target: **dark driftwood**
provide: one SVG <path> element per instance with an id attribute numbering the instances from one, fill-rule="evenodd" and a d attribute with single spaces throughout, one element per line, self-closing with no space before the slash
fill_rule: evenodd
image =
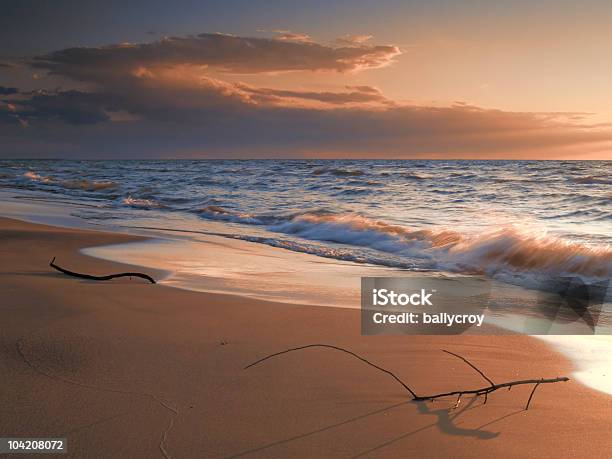
<path id="1" fill-rule="evenodd" d="M 372 367 L 389 375 L 402 385 L 411 395 L 413 401 L 433 401 L 438 398 L 453 396 L 458 396 L 453 409 L 459 406 L 462 396 L 466 394 L 472 394 L 476 396 L 484 396 L 484 404 L 486 404 L 488 398 L 488 394 L 505 387 L 510 388 L 517 385 L 534 384 L 534 387 L 525 406 L 525 410 L 528 410 L 534 394 L 537 388 L 541 384 L 564 382 L 569 381 L 569 377 L 563 377 L 519 380 L 496 384 L 478 368 L 464 357 L 449 351 L 445 350 L 442 351 L 460 359 L 481 375 L 490 385 L 477 389 L 460 390 L 430 395 L 418 395 L 404 382 L 395 374 L 346 349 L 332 345 L 322 344 L 311 344 L 308 345 L 289 349 L 266 356 L 246 366 L 245 370 L 273 357 L 295 351 L 316 347 L 327 348 L 343 352 L 352 356 Z"/>
<path id="2" fill-rule="evenodd" d="M 320 347 L 334 349 L 346 353 L 371 366 L 389 375 L 402 385 L 413 397 L 417 397 L 416 393 L 398 377 L 390 371 L 376 365 L 364 358 L 348 350 L 336 346 L 324 344 L 313 344 L 289 349 L 273 354 L 267 356 L 259 360 L 248 365 L 243 369 L 247 369 L 273 357 L 290 352 L 313 347 Z"/>
<path id="3" fill-rule="evenodd" d="M 110 280 L 115 278 L 126 277 L 138 277 L 146 280 L 153 284 L 157 283 L 152 277 L 146 274 L 137 272 L 130 272 L 114 274 L 103 276 L 97 276 L 70 271 L 55 264 L 55 256 L 49 263 L 50 266 L 58 271 L 70 276 L 91 280 L 101 281 Z"/>

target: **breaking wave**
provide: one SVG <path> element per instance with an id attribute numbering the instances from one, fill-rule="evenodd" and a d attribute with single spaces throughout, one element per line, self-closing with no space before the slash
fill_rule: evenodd
<path id="1" fill-rule="evenodd" d="M 540 235 L 530 235 L 511 227 L 469 238 L 465 238 L 449 250 L 449 258 L 457 268 L 474 268 L 478 271 L 487 274 L 495 274 L 499 271 L 534 272 L 552 275 L 561 275 L 572 274 L 590 277 L 609 278 L 612 274 L 612 248 L 608 246 L 591 246 L 544 234 Z"/>
<path id="2" fill-rule="evenodd" d="M 74 189 L 81 189 L 87 191 L 114 190 L 118 188 L 118 184 L 114 182 L 110 181 L 93 181 L 85 179 L 80 180 L 67 180 L 56 182 L 61 186 L 65 188 Z"/>
<path id="3" fill-rule="evenodd" d="M 305 238 L 368 247 L 385 252 L 432 260 L 441 268 L 490 274 L 500 270 L 522 271 L 526 272 L 535 271 L 556 275 L 571 274 L 600 277 L 612 276 L 612 248 L 591 246 L 569 241 L 549 235 L 532 235 L 510 227 L 474 235 L 464 235 L 456 231 L 443 229 L 415 230 L 354 215 L 305 215 L 297 217 L 287 222 L 269 227 L 273 231 L 298 235 Z"/>
<path id="4" fill-rule="evenodd" d="M 220 206 L 214 205 L 209 205 L 199 210 L 199 214 L 203 217 L 208 219 L 225 221 L 237 223 L 254 224 L 264 224 L 261 220 L 247 213 L 233 212 Z"/>
<path id="5" fill-rule="evenodd" d="M 50 177 L 41 175 L 33 171 L 29 171 L 23 174 L 24 176 L 32 181 L 55 185 L 68 189 L 78 189 L 86 191 L 115 190 L 120 186 L 116 183 L 111 181 L 97 181 L 85 179 L 64 180 L 60 180 Z"/>
<path id="6" fill-rule="evenodd" d="M 532 234 L 512 226 L 476 234 L 463 234 L 457 231 L 442 228 L 424 229 L 413 229 L 372 219 L 355 214 L 307 213 L 282 217 L 260 216 L 235 212 L 216 206 L 209 206 L 202 212 L 209 218 L 247 224 L 265 225 L 268 231 L 296 236 L 307 240 L 331 242 L 348 246 L 369 248 L 408 260 L 423 260 L 425 266 L 457 272 L 493 275 L 503 273 L 536 273 L 554 276 L 569 274 L 606 278 L 612 276 L 612 248 L 608 246 L 593 246 L 567 240 L 547 234 Z M 300 248 L 300 244 L 281 242 L 272 238 L 250 238 L 254 242 L 259 242 L 296 251 L 303 251 L 331 258 L 379 264 L 395 267 L 402 264 L 395 261 L 388 263 L 378 256 L 375 260 L 361 256 L 349 255 L 347 251 L 336 249 L 326 251 Z"/>
<path id="7" fill-rule="evenodd" d="M 132 196 L 128 196 L 122 200 L 122 203 L 130 207 L 144 209 L 158 209 L 163 207 L 163 205 L 153 200 L 148 199 L 144 199 L 134 198 Z"/>
<path id="8" fill-rule="evenodd" d="M 295 217 L 288 221 L 268 227 L 272 231 L 297 235 L 307 239 L 327 241 L 368 247 L 387 252 L 393 252 L 420 247 L 441 247 L 458 242 L 460 234 L 450 231 L 412 230 L 405 227 L 370 219 L 362 216 L 351 214 L 340 215 L 336 214 L 323 215 L 306 213 Z"/>
<path id="9" fill-rule="evenodd" d="M 48 177 L 42 176 L 33 171 L 28 171 L 23 174 L 23 176 L 33 181 L 39 182 L 48 183 L 52 181 L 52 179 Z"/>

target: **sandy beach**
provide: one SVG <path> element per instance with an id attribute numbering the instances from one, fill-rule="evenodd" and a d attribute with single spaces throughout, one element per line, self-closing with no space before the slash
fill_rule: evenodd
<path id="1" fill-rule="evenodd" d="M 396 373 L 420 394 L 487 385 L 469 366 L 440 351 L 446 349 L 464 355 L 496 381 L 572 375 L 569 362 L 535 339 L 521 336 L 360 337 L 358 310 L 273 303 L 232 296 L 186 291 L 124 278 L 108 282 L 83 281 L 52 271 L 47 264 L 54 255 L 58 263 L 73 270 L 95 274 L 124 271 L 130 268 L 79 254 L 80 248 L 138 240 L 133 236 L 51 227 L 1 218 L 0 242 L 1 334 L 0 431 L 4 437 L 68 437 L 68 457 L 343 457 L 476 456 L 605 457 L 609 454 L 612 398 L 591 390 L 574 381 L 540 386 L 528 412 L 523 409 L 532 387 L 521 386 L 492 393 L 487 404 L 467 398 L 453 411 L 454 398 L 430 403 L 414 403 L 397 381 L 344 354 L 327 349 L 310 349 L 273 359 L 245 371 L 243 367 L 267 354 L 310 343 L 341 345 Z M 153 277 L 164 274 L 147 270 Z"/>

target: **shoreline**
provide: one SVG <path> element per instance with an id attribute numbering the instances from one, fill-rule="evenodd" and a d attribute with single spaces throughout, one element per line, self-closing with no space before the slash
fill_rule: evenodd
<path id="1" fill-rule="evenodd" d="M 456 399 L 427 404 L 408 403 L 405 390 L 383 375 L 337 353 L 313 350 L 287 356 L 246 371 L 242 367 L 271 352 L 322 341 L 345 347 L 400 375 L 421 393 L 479 387 L 483 382 L 469 367 L 438 350 L 447 348 L 466 356 L 496 381 L 560 376 L 572 370 L 567 359 L 527 336 L 462 336 L 364 337 L 359 334 L 359 314 L 356 310 L 274 303 L 226 295 L 193 292 L 125 280 L 87 282 L 47 270 L 49 251 L 71 269 L 95 274 L 123 270 L 126 266 L 79 254 L 81 247 L 139 240 L 135 236 L 51 227 L 1 218 L 0 242 L 4 260 L 0 282 L 5 297 L 12 300 L 2 305 L 3 378 L 0 405 L 12 415 L 0 417 L 0 430 L 10 435 L 69 436 L 69 456 L 86 456 L 94 444 L 100 454 L 120 451 L 133 456 L 161 456 L 161 446 L 175 457 L 208 456 L 352 456 L 402 455 L 430 450 L 433 455 L 528 454 L 567 456 L 579 453 L 603 458 L 607 447 L 612 399 L 573 381 L 539 389 L 529 411 L 522 411 L 531 388 L 525 387 L 493 394 L 485 407 L 480 400 L 468 399 L 463 407 L 449 411 Z"/>
<path id="2" fill-rule="evenodd" d="M 317 307 L 347 308 L 359 310 L 360 301 L 359 276 L 418 276 L 424 274 L 377 267 L 370 267 L 349 262 L 323 260 L 318 262 L 319 269 L 311 270 L 312 260 L 318 260 L 316 256 L 239 240 L 228 239 L 217 236 L 207 236 L 204 240 L 194 241 L 169 240 L 165 242 L 158 234 L 153 234 L 146 241 L 82 249 L 84 254 L 109 261 L 123 263 L 135 261 L 136 265 L 154 269 L 162 269 L 170 273 L 169 277 L 161 282 L 165 285 L 190 291 L 226 294 L 285 304 L 307 305 Z M 573 375 L 583 384 L 591 388 L 612 396 L 612 381 L 606 375 L 612 366 L 612 356 L 607 350 L 612 349 L 612 335 L 601 334 L 572 336 L 561 331 L 559 335 L 529 335 L 529 338 L 543 342 L 571 361 L 574 368 Z M 476 333 L 496 335 L 522 333 L 521 316 L 502 318 L 491 316 L 483 328 Z M 180 263 L 168 263 L 172 256 L 180 256 L 182 244 L 190 248 L 187 259 L 197 261 L 219 274 L 209 279 L 205 273 L 192 274 L 192 268 L 185 274 L 176 274 L 181 268 Z M 497 301 L 503 301 L 504 295 L 514 295 L 529 304 L 535 304 L 534 296 L 538 294 L 512 285 L 496 284 Z M 222 249 L 217 256 L 208 253 L 216 244 L 215 239 L 221 241 Z M 248 266 L 258 266 L 241 278 L 236 278 L 236 270 L 248 270 Z M 256 277 L 259 281 L 254 289 L 248 286 Z M 160 246 L 164 249 L 165 257 L 156 253 Z M 300 271 L 299 277 L 291 277 L 291 271 Z M 265 264 L 267 272 L 259 272 Z M 216 263 L 217 259 L 222 261 L 223 267 Z"/>
<path id="3" fill-rule="evenodd" d="M 358 288 L 360 276 L 401 275 L 420 275 L 415 273 L 376 266 L 369 268 L 365 265 L 323 258 L 317 256 L 251 242 L 213 235 L 215 230 L 222 231 L 222 226 L 212 227 L 213 234 L 185 233 L 168 232 L 150 229 L 94 224 L 71 215 L 73 208 L 47 197 L 42 205 L 28 198 L 28 193 L 18 193 L 18 197 L 26 199 L 9 199 L 15 192 L 0 191 L 3 202 L 2 214 L 37 224 L 59 225 L 64 228 L 74 228 L 110 232 L 132 237 L 131 241 L 81 248 L 82 253 L 108 261 L 139 266 L 163 272 L 162 284 L 190 291 L 228 295 L 286 304 L 345 308 L 347 304 L 360 305 Z M 607 376 L 612 365 L 612 354 L 606 351 L 612 348 L 612 335 L 583 336 L 557 335 L 529 336 L 544 343 L 571 361 L 574 369 L 572 375 L 588 387 L 612 396 L 612 378 Z M 518 296 L 533 304 L 533 293 L 513 285 L 501 285 L 501 295 Z M 492 316 L 490 326 L 510 334 L 520 332 L 521 326 L 506 318 L 501 322 Z M 174 261 L 181 252 L 186 256 L 181 259 L 206 265 L 206 272 L 194 274 L 191 267 L 181 274 L 182 266 Z M 299 276 L 287 276 L 290 271 L 302 272 Z M 255 278 L 259 281 L 254 288 L 250 286 Z"/>

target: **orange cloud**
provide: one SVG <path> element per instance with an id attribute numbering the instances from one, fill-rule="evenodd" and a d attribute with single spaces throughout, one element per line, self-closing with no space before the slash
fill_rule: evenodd
<path id="1" fill-rule="evenodd" d="M 272 39 L 264 38 L 251 38 L 220 34 L 201 34 L 195 37 L 170 37 L 154 42 L 138 44 L 123 44 L 92 48 L 70 48 L 35 57 L 30 63 L 32 67 L 80 81 L 98 81 L 116 73 L 131 72 L 140 67 L 163 65 L 205 65 L 222 72 L 238 74 L 248 74 L 295 71 L 324 71 L 347 72 L 376 68 L 389 64 L 400 52 L 396 46 L 390 45 L 335 47 L 311 42 L 306 35 L 292 34 L 288 32 Z"/>

